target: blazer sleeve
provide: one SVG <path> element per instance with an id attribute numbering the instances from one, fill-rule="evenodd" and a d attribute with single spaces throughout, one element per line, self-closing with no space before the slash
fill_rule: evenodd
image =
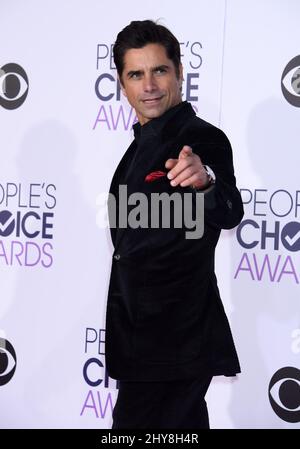
<path id="1" fill-rule="evenodd" d="M 203 164 L 208 165 L 214 172 L 216 176 L 216 183 L 204 191 L 204 206 L 205 222 L 217 228 L 229 229 L 233 228 L 240 223 L 244 214 L 243 205 L 240 193 L 237 187 L 234 172 L 232 152 L 231 146 L 229 140 L 223 132 L 217 128 L 213 128 L 215 137 L 206 143 L 196 143 L 191 145 L 194 153 L 198 154 Z"/>

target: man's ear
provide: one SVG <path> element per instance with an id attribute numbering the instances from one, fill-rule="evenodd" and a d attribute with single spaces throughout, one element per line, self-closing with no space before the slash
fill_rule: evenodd
<path id="1" fill-rule="evenodd" d="M 127 98 L 126 92 L 124 87 L 118 74 L 118 80 L 120 84 L 121 90 L 124 96 Z"/>
<path id="2" fill-rule="evenodd" d="M 183 76 L 183 66 L 181 62 L 179 65 L 179 79 L 181 82 L 182 85 L 184 79 Z"/>

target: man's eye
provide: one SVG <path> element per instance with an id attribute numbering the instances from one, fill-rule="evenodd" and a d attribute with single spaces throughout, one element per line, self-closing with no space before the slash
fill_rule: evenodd
<path id="1" fill-rule="evenodd" d="M 156 68 L 156 73 L 160 74 L 165 72 L 166 70 L 162 68 L 158 68 L 157 70 Z"/>
<path id="2" fill-rule="evenodd" d="M 133 73 L 131 76 L 132 79 L 138 79 L 140 76 L 140 74 L 138 73 Z"/>

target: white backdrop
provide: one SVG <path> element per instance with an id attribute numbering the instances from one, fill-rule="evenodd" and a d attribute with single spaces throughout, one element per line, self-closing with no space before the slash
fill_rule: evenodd
<path id="1" fill-rule="evenodd" d="M 110 428 L 111 412 L 117 396 L 116 381 L 107 378 L 104 363 L 105 339 L 105 308 L 112 249 L 108 229 L 103 227 L 103 193 L 107 192 L 114 169 L 132 138 L 131 126 L 136 116 L 118 90 L 110 49 L 118 32 L 132 20 L 154 19 L 169 27 L 180 41 L 185 72 L 184 99 L 191 101 L 199 116 L 222 128 L 232 142 L 237 180 L 245 203 L 245 218 L 237 230 L 223 232 L 217 251 L 216 268 L 223 300 L 239 353 L 243 373 L 233 379 L 218 377 L 214 379 L 207 396 L 212 428 L 300 428 L 300 374 L 299 269 L 300 231 L 299 216 L 300 194 L 298 188 L 300 96 L 299 18 L 300 4 L 297 0 L 254 0 L 250 2 L 235 0 L 193 0 L 176 8 L 171 0 L 137 1 L 109 5 L 98 1 L 0 0 L 0 25 L 4 39 L 0 39 L 0 285 L 0 428 Z"/>

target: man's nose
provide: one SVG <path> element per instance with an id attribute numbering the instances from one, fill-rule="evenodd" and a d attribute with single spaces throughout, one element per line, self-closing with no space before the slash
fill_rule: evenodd
<path id="1" fill-rule="evenodd" d="M 144 79 L 144 83 L 143 87 L 145 92 L 152 92 L 156 90 L 157 88 L 157 86 L 153 74 L 147 74 L 149 75 L 145 75 Z"/>

